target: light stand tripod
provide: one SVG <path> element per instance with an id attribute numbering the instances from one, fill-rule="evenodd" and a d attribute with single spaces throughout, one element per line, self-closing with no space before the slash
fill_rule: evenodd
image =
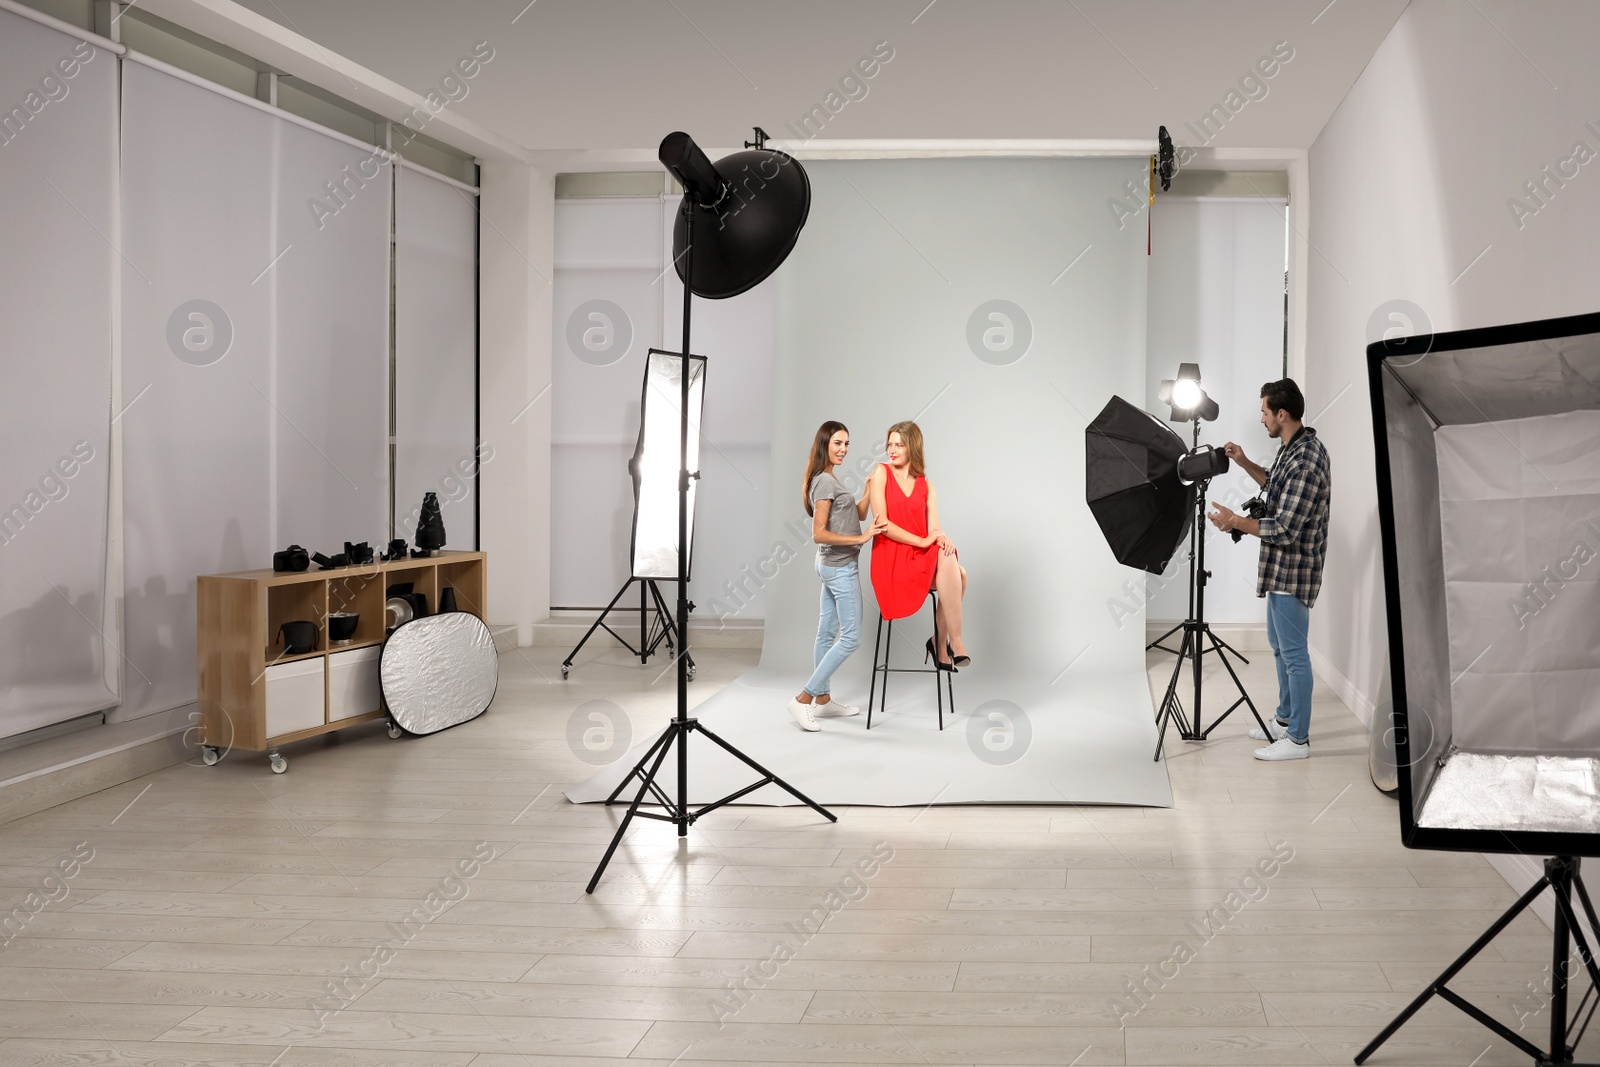
<path id="1" fill-rule="evenodd" d="M 1600 1003 L 1600 997 L 1590 1000 L 1600 989 L 1600 971 L 1574 912 L 1570 897 L 1575 889 L 1591 929 L 1600 932 L 1600 923 L 1581 877 L 1579 857 L 1557 856 L 1545 860 L 1545 874 L 1353 1059 L 1359 1066 L 1435 995 L 1458 1007 L 1475 1020 L 1533 1058 L 1536 1067 L 1584 1067 L 1573 1063 L 1574 1050 Z M 1553 932 L 1549 1046 L 1544 1051 L 1445 986 L 1460 971 L 1548 887 L 1554 891 L 1556 910 Z M 1572 940 L 1577 942 L 1579 957 L 1592 981 L 1568 1023 L 1569 962 Z"/>
<path id="2" fill-rule="evenodd" d="M 597 629 L 603 629 L 646 664 L 663 642 L 671 654 L 678 631 L 655 578 L 630 577 L 562 663 L 561 672 L 563 679 L 567 678 L 574 659 Z M 640 631 L 639 644 L 637 648 L 626 638 L 605 623 L 607 618 L 635 581 L 640 585 L 639 623 Z M 694 678 L 696 668 L 692 657 L 686 657 L 689 677 Z M 632 608 L 621 609 L 631 612 Z"/>
<path id="3" fill-rule="evenodd" d="M 691 319 L 694 274 L 693 265 L 696 220 L 691 192 L 685 191 L 682 210 L 687 224 L 687 238 L 683 256 L 682 371 L 681 378 L 678 507 L 678 591 L 676 628 L 681 648 L 677 661 L 677 686 L 675 718 L 607 799 L 610 805 L 636 777 L 640 786 L 585 891 L 592 894 L 634 817 L 676 823 L 678 838 L 686 838 L 689 825 L 706 814 L 768 784 L 774 784 L 834 823 L 837 817 L 783 781 L 696 720 L 687 716 L 688 648 L 688 493 L 691 478 L 698 478 L 700 473 L 688 471 L 690 381 L 692 372 Z M 696 731 L 764 777 L 760 780 L 694 811 L 688 804 L 688 741 Z M 658 771 L 676 744 L 676 798 L 670 798 L 656 782 Z M 664 809 L 664 813 L 639 811 L 648 794 Z"/>
<path id="4" fill-rule="evenodd" d="M 1195 512 L 1190 534 L 1190 571 L 1188 615 L 1184 622 L 1168 631 L 1168 635 L 1182 628 L 1183 640 L 1175 651 L 1178 657 L 1157 715 L 1158 743 L 1153 759 L 1160 761 L 1168 722 L 1175 720 L 1180 738 L 1186 741 L 1202 741 L 1242 703 L 1248 707 L 1265 734 L 1271 736 L 1228 658 L 1230 653 L 1247 663 L 1245 659 L 1215 636 L 1205 619 L 1204 608 L 1205 587 L 1210 574 L 1204 566 L 1205 538 L 1204 532 L 1206 499 L 1209 478 L 1196 483 Z M 1203 654 L 1214 652 L 1225 667 L 1240 697 L 1208 726 L 1202 723 L 1202 676 Z M 1184 709 L 1176 691 L 1185 663 L 1190 663 L 1193 675 L 1193 697 L 1192 722 L 1186 721 Z M 1194 441 L 1198 444 L 1199 422 L 1194 421 Z"/>

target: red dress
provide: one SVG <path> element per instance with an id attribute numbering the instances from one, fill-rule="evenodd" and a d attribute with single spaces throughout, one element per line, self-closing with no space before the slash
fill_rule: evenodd
<path id="1" fill-rule="evenodd" d="M 921 548 L 895 541 L 883 534 L 874 536 L 869 575 L 882 618 L 891 620 L 908 617 L 918 611 L 931 588 L 940 550 L 937 543 Z M 909 496 L 901 489 L 892 469 L 886 465 L 885 502 L 887 520 L 913 536 L 922 537 L 928 534 L 928 490 L 925 478 L 917 476 Z"/>

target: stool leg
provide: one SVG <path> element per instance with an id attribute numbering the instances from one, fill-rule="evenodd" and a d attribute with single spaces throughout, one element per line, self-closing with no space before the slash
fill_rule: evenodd
<path id="1" fill-rule="evenodd" d="M 874 658 L 872 668 L 871 686 L 869 690 L 869 704 L 866 728 L 870 731 L 874 704 L 876 695 L 879 666 L 878 656 L 882 641 L 883 627 L 884 621 L 880 612 L 875 639 Z"/>
<path id="2" fill-rule="evenodd" d="M 934 633 L 933 638 L 935 649 L 934 657 L 935 661 L 935 682 L 939 729 L 943 731 L 944 690 L 941 686 L 941 678 L 947 679 L 950 672 L 945 672 L 938 670 L 937 662 L 939 657 L 939 653 L 945 650 L 939 645 L 938 636 L 938 595 L 936 590 L 930 590 L 930 596 L 934 617 Z M 953 696 L 952 698 L 952 714 L 953 712 Z"/>
<path id="3" fill-rule="evenodd" d="M 888 683 L 891 671 L 893 624 L 893 620 L 889 620 L 887 626 L 884 650 L 884 668 L 882 692 L 882 707 L 887 712 L 887 699 Z"/>

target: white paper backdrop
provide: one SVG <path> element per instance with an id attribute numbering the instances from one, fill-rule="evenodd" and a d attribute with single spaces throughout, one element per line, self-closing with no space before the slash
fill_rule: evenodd
<path id="1" fill-rule="evenodd" d="M 124 270 L 125 614 L 129 671 L 124 703 L 131 713 L 178 707 L 195 699 L 195 576 L 269 565 L 272 551 L 293 542 L 332 554 L 347 540 L 379 540 L 387 525 L 387 379 L 389 170 L 358 184 L 367 153 L 141 64 L 123 65 L 123 252 L 134 269 Z"/>
<path id="2" fill-rule="evenodd" d="M 476 374 L 476 199 L 469 193 L 404 166 L 397 172 L 395 292 L 395 402 L 396 412 L 395 499 L 395 536 L 412 542 L 424 492 L 437 492 L 449 547 L 468 550 L 477 546 L 473 471 L 479 459 L 475 450 Z M 494 442 L 489 441 L 482 455 L 492 463 Z"/>
<path id="3" fill-rule="evenodd" d="M 116 57 L 86 43 L 5 11 L 0 16 L 0 269 L 0 539 L 0 737 L 115 705 L 116 652 L 106 646 L 105 576 L 111 415 L 113 234 L 116 167 Z"/>

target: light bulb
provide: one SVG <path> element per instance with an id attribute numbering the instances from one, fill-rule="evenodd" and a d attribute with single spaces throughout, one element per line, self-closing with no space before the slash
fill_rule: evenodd
<path id="1" fill-rule="evenodd" d="M 1179 379 L 1174 384 L 1172 392 L 1172 406 L 1177 409 L 1190 410 L 1197 406 L 1203 398 L 1204 394 L 1199 383 L 1192 379 Z"/>

